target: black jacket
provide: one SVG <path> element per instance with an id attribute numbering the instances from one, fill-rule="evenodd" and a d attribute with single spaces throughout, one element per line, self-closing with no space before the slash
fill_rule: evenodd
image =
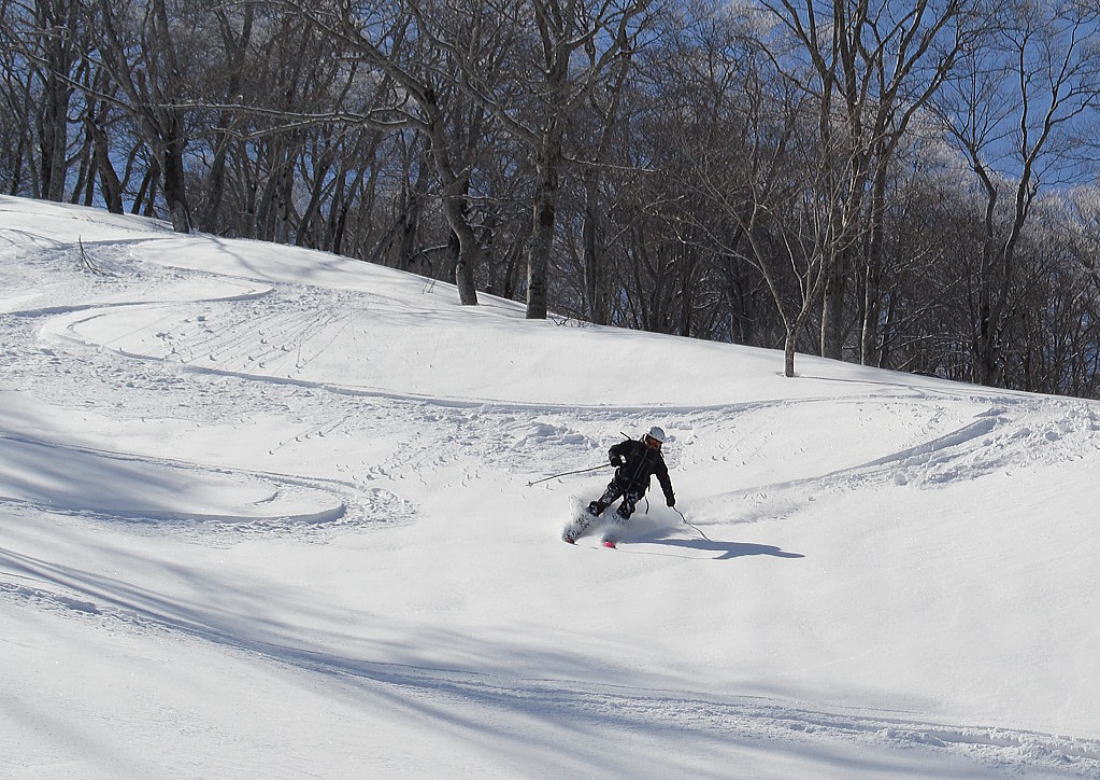
<path id="1" fill-rule="evenodd" d="M 649 488 L 651 476 L 656 476 L 669 503 L 674 503 L 675 499 L 667 467 L 659 449 L 647 446 L 641 441 L 628 439 L 611 447 L 609 453 L 611 463 L 618 466 L 614 479 L 625 491 L 631 487 L 643 492 Z M 625 463 L 618 465 L 621 458 L 625 458 Z"/>

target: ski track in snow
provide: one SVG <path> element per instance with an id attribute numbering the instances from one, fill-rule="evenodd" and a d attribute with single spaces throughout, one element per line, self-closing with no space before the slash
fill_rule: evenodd
<path id="1" fill-rule="evenodd" d="M 959 405 L 954 398 L 945 398 L 941 407 L 934 392 L 928 392 L 915 410 L 909 398 L 885 396 L 878 401 L 885 408 L 896 407 L 898 418 L 933 409 L 928 419 L 906 421 L 919 443 L 837 470 L 827 471 L 793 479 L 768 482 L 766 478 L 711 499 L 714 508 L 727 506 L 731 500 L 745 506 L 738 518 L 718 514 L 705 505 L 696 506 L 696 523 L 750 523 L 764 517 L 786 517 L 800 509 L 807 495 L 830 496 L 880 484 L 932 489 L 996 473 L 1081 460 L 1100 447 L 1100 412 L 1071 400 L 1034 402 L 1019 398 L 974 395 L 966 400 L 974 412 L 944 432 L 947 407 Z M 742 404 L 713 414 L 713 431 L 701 431 L 700 418 L 706 420 L 712 413 L 692 417 L 694 431 L 687 444 L 707 436 L 701 451 L 711 453 L 702 459 L 686 448 L 678 462 L 674 454 L 669 467 L 688 468 L 702 462 L 724 461 L 743 471 L 756 459 L 768 462 L 780 455 L 769 451 L 770 429 L 797 414 L 813 413 L 814 400 L 807 400 Z M 865 397 L 851 401 L 853 428 L 859 431 L 861 412 L 870 404 Z M 794 455 L 832 446 L 824 440 L 801 447 Z"/>
<path id="2" fill-rule="evenodd" d="M 126 501 L 115 491 L 110 506 L 97 511 L 86 494 L 80 507 L 75 500 L 61 504 L 31 497 L 0 496 L 0 506 L 33 508 L 42 511 L 81 517 L 107 525 L 125 522 L 140 532 L 143 526 L 152 533 L 168 532 L 200 540 L 209 539 L 224 542 L 228 537 L 246 535 L 311 535 L 319 538 L 352 527 L 410 520 L 414 510 L 398 496 L 381 487 L 358 486 L 351 482 L 227 468 L 212 469 L 180 460 L 132 455 L 0 435 L 0 452 L 14 447 L 23 452 L 23 460 L 38 462 L 37 469 L 46 470 L 49 462 L 63 462 L 76 473 L 92 471 L 106 483 L 117 485 L 122 476 L 152 482 L 174 475 L 179 484 L 199 481 L 206 477 L 231 477 L 235 483 L 265 485 L 271 493 L 250 506 L 239 507 L 241 511 L 203 512 L 181 507 L 175 510 L 166 502 L 160 507 L 146 499 L 130 510 L 118 506 Z M 88 486 L 77 482 L 71 489 L 86 490 Z M 28 451 L 38 451 L 33 458 L 24 454 Z"/>
<path id="3" fill-rule="evenodd" d="M 701 438 L 701 421 L 712 423 L 711 438 L 733 440 L 733 444 L 700 448 L 721 454 L 710 458 L 746 462 L 767 448 L 769 427 L 798 407 L 811 409 L 815 399 L 777 402 L 733 403 L 710 408 L 683 410 L 666 407 L 566 407 L 397 394 L 356 387 L 340 387 L 296 377 L 348 328 L 356 310 L 378 305 L 370 294 L 295 286 L 284 291 L 231 279 L 213 283 L 227 286 L 221 296 L 167 303 L 132 301 L 71 306 L 67 317 L 63 306 L 18 311 L 13 316 L 46 323 L 39 329 L 47 343 L 64 341 L 109 350 L 154 364 L 145 374 L 156 379 L 157 389 L 181 380 L 181 374 L 199 373 L 208 382 L 237 379 L 233 393 L 249 387 L 259 409 L 270 408 L 271 396 L 298 395 L 300 414 L 322 394 L 325 408 L 337 407 L 338 413 L 315 419 L 315 427 L 300 436 L 321 436 L 356 427 L 359 408 L 374 402 L 388 411 L 395 406 L 428 426 L 442 426 L 441 441 L 448 444 L 447 430 L 457 436 L 504 430 L 515 437 L 503 443 L 491 435 L 482 455 L 492 458 L 501 443 L 516 462 L 554 444 L 554 467 L 563 461 L 561 448 L 582 457 L 601 452 L 606 443 L 608 421 L 637 430 L 657 411 L 673 430 L 690 426 L 695 438 Z M 1035 462 L 1053 463 L 1079 454 L 1082 435 L 1099 441 L 1100 417 L 1068 402 L 1061 415 L 1051 414 L 1051 404 L 1029 406 L 1028 401 L 978 390 L 967 400 L 975 406 L 975 419 L 913 446 L 843 470 L 764 487 L 775 490 L 815 481 L 825 488 L 848 487 L 886 475 L 897 482 L 927 485 L 971 478 L 999 469 Z M 99 343 L 79 335 L 80 326 L 108 315 L 118 307 L 148 309 L 151 319 L 143 328 L 142 349 L 133 351 L 116 346 L 132 332 Z M 909 389 L 885 388 L 877 402 L 903 409 L 913 394 Z M 202 274 L 140 270 L 141 275 L 163 276 L 166 284 Z M 853 422 L 858 424 L 859 408 L 867 400 L 853 401 Z M 41 347 L 41 356 L 57 362 L 51 347 Z M 951 391 L 943 399 L 957 405 L 959 393 Z M 496 417 L 478 427 L 475 417 Z M 925 400 L 934 401 L 935 391 L 925 391 Z M 116 360 L 108 356 L 103 362 L 112 369 Z M 287 369 L 267 374 L 268 365 Z M 692 465 L 691 455 L 685 454 L 684 466 Z M 399 457 L 393 467 L 408 463 Z M 836 404 L 835 396 L 821 399 Z M 378 473 L 390 470 L 382 463 Z"/>
<path id="4" fill-rule="evenodd" d="M 339 482 L 313 479 L 298 483 L 330 494 L 350 509 L 339 516 L 348 523 L 409 518 L 416 509 L 393 489 L 410 475 L 466 459 L 514 473 L 525 463 L 527 476 L 559 472 L 563 463 L 598 464 L 606 448 L 609 424 L 632 432 L 645 428 L 655 410 L 674 433 L 670 469 L 689 469 L 704 459 L 744 467 L 767 456 L 771 429 L 797 414 L 814 414 L 815 399 L 734 403 L 710 407 L 569 407 L 397 394 L 358 387 L 342 387 L 295 377 L 348 329 L 356 311 L 379 305 L 380 300 L 368 293 L 293 285 L 274 285 L 141 264 L 133 256 L 145 238 L 96 245 L 101 271 L 87 276 L 77 296 L 110 290 L 108 302 L 17 308 L 1 324 L 12 337 L 4 342 L 40 346 L 0 352 L 16 383 L 48 400 L 62 403 L 88 381 L 109 385 L 123 379 L 128 389 L 150 392 L 148 409 L 141 410 L 141 393 L 128 393 L 126 415 L 156 414 L 166 391 L 179 397 L 177 404 L 188 418 L 215 421 L 243 407 L 258 413 L 278 408 L 301 423 L 297 431 L 270 449 L 327 437 L 353 437 L 396 414 L 419 433 L 364 471 Z M 799 505 L 787 495 L 838 493 L 877 483 L 932 487 L 1036 463 L 1058 463 L 1100 446 L 1100 415 L 1071 402 L 1038 404 L 980 388 L 943 391 L 918 391 L 921 408 L 934 410 L 927 419 L 904 422 L 920 443 L 837 471 L 826 471 L 777 482 L 756 481 L 721 498 L 739 500 L 745 509 L 733 523 L 791 514 Z M 100 342 L 81 335 L 81 327 L 121 309 L 147 311 L 143 325 Z M 914 390 L 885 385 L 873 402 L 898 409 L 899 418 L 913 413 Z M 46 244 L 52 253 L 34 259 L 65 286 L 71 276 L 56 269 L 58 256 L 75 265 L 72 246 Z M 973 418 L 943 432 L 947 410 L 963 400 L 974 407 Z M 65 364 L 60 382 L 49 388 L 34 387 L 42 363 Z M 206 282 L 211 294 L 200 299 L 156 294 L 185 284 L 193 290 L 196 279 Z M 858 429 L 867 397 L 851 401 L 852 427 Z M 709 517 L 704 505 L 696 523 L 731 522 L 729 517 Z M 139 349 L 119 347 L 138 334 Z M 465 473 L 462 482 L 481 477 L 476 470 Z M 476 460 L 460 451 L 475 446 Z M 278 518 L 269 519 L 268 530 L 279 528 Z M 117 356 L 136 360 L 120 367 Z M 818 446 L 810 441 L 795 456 Z M 819 399 L 836 406 L 836 396 Z M 257 475 L 277 481 L 288 476 Z"/>
<path id="5" fill-rule="evenodd" d="M 701 463 L 729 465 L 732 490 L 698 507 L 691 520 L 702 527 L 784 517 L 797 510 L 800 495 L 835 495 L 879 484 L 930 490 L 997 472 L 1074 460 L 1100 447 L 1100 414 L 1074 401 L 1035 401 L 987 390 L 920 391 L 920 412 L 913 412 L 913 389 L 885 385 L 870 399 L 863 395 L 850 401 L 852 435 L 859 438 L 861 410 L 869 403 L 899 409 L 897 424 L 911 445 L 832 470 L 812 462 L 800 473 L 772 480 L 750 472 L 754 462 L 775 460 L 769 430 L 793 416 L 812 415 L 819 399 L 733 403 L 703 408 L 538 405 L 400 394 L 367 387 L 341 387 L 308 379 L 309 368 L 356 324 L 356 312 L 386 304 L 369 293 L 254 282 L 144 265 L 132 259 L 144 238 L 97 245 L 97 266 L 73 283 L 71 270 L 56 270 L 80 262 L 72 246 L 5 229 L 0 241 L 43 250 L 32 259 L 52 286 L 50 295 L 28 293 L 0 303 L 0 361 L 7 389 L 28 391 L 51 405 L 66 406 L 83 397 L 86 410 L 135 421 L 175 405 L 184 419 L 209 425 L 243 411 L 246 416 L 277 412 L 291 422 L 268 455 L 299 446 L 358 439 L 387 421 L 416 434 L 389 443 L 368 469 L 356 472 L 337 460 L 338 479 L 198 463 L 32 437 L 0 436 L 0 445 L 48 449 L 50 457 L 78 457 L 175 473 L 250 481 L 317 497 L 315 513 L 237 516 L 168 510 L 95 511 L 0 495 L 0 505 L 13 515 L 34 512 L 126 526 L 136 533 L 176 533 L 213 546 L 254 534 L 321 540 L 335 532 L 415 520 L 417 506 L 401 494 L 410 479 L 442 489 L 489 477 L 521 480 L 602 463 L 609 436 L 645 429 L 656 410 L 674 436 L 669 468 L 684 472 Z M 598 685 L 576 680 L 512 678 L 465 671 L 375 663 L 240 629 L 197 611 L 188 614 L 44 565 L 0 549 L 0 564 L 13 580 L 0 580 L 0 598 L 17 606 L 52 611 L 113 630 L 178 635 L 358 685 L 388 689 L 408 706 L 446 707 L 450 701 L 631 733 L 662 730 L 717 744 L 731 736 L 764 744 L 853 744 L 958 755 L 997 772 L 1065 776 L 1100 776 L 1100 741 L 999 728 L 931 723 L 897 713 L 829 712 L 773 699 Z M 86 334 L 121 310 L 140 311 L 142 326 L 99 341 Z M 207 279 L 209 296 L 183 300 L 177 290 L 194 289 L 195 279 Z M 593 475 L 544 482 L 543 489 L 593 482 Z M 105 407 L 120 382 L 127 388 L 125 407 Z M 742 509 L 733 519 L 718 509 L 732 501 Z M 807 440 L 802 456 L 819 445 Z"/>
<path id="6" fill-rule="evenodd" d="M 14 332 L 36 329 L 45 343 L 29 355 L 13 349 L 1 357 L 32 386 L 38 373 L 33 358 L 58 365 L 66 343 L 85 348 L 64 356 L 72 384 L 36 389 L 39 395 L 61 400 L 86 381 L 110 383 L 125 376 L 127 387 L 155 392 L 148 414 L 161 406 L 160 393 L 175 390 L 188 416 L 218 420 L 225 412 L 217 397 L 230 392 L 238 408 L 241 397 L 258 411 L 281 407 L 303 419 L 305 429 L 275 446 L 317 437 L 348 435 L 395 413 L 410 419 L 416 429 L 440 431 L 434 439 L 409 442 L 363 475 L 366 481 L 401 473 L 428 454 L 457 441 L 479 443 L 479 459 L 507 469 L 511 463 L 529 463 L 536 476 L 541 459 L 549 472 L 570 459 L 602 458 L 609 422 L 636 432 L 651 418 L 654 408 L 578 408 L 408 396 L 296 379 L 291 375 L 309 365 L 340 333 L 339 329 L 323 343 L 310 346 L 318 333 L 339 322 L 345 328 L 356 306 L 369 307 L 370 294 L 342 292 L 335 301 L 333 291 L 296 287 L 291 300 L 269 287 L 262 290 L 230 279 L 222 296 L 168 303 L 130 301 L 18 310 L 5 324 Z M 1032 410 L 1026 401 L 973 395 L 973 405 L 1001 403 L 975 415 L 975 420 L 909 448 L 846 469 L 773 484 L 758 484 L 737 493 L 757 497 L 812 485 L 821 491 L 847 490 L 868 482 L 888 480 L 925 486 L 980 476 L 995 470 L 1080 456 L 1082 436 L 1090 439 L 1088 446 L 1100 447 L 1100 416 L 1066 403 L 1064 416 L 1051 415 L 1049 402 Z M 815 400 L 745 403 L 686 411 L 656 406 L 669 429 L 693 429 L 684 444 L 699 443 L 701 451 L 718 452 L 709 458 L 745 464 L 767 449 L 770 428 L 796 408 L 812 409 Z M 135 352 L 113 346 L 130 332 L 100 344 L 79 336 L 79 327 L 122 307 L 147 309 L 152 319 L 141 330 L 152 331 L 150 348 Z M 147 286 L 150 275 L 168 285 L 192 275 L 182 271 L 142 271 L 138 274 Z M 877 402 L 904 408 L 912 393 L 887 389 Z M 696 462 L 695 450 L 684 448 L 670 459 L 670 468 L 688 468 Z M 265 369 L 268 364 L 286 363 L 291 371 L 286 375 L 250 374 L 247 368 Z M 138 360 L 145 370 L 122 367 L 104 349 Z M 854 423 L 866 400 L 852 401 Z M 450 458 L 445 454 L 435 457 L 438 466 Z M 10 344 L 35 342 L 13 337 Z M 138 411 L 128 398 L 128 413 Z M 934 431 L 934 418 L 924 426 Z"/>

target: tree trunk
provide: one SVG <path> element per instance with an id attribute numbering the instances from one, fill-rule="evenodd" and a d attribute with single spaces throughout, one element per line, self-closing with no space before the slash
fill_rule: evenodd
<path id="1" fill-rule="evenodd" d="M 527 299 L 526 318 L 531 319 L 545 319 L 547 315 L 547 284 L 549 257 L 551 252 L 556 215 L 556 210 L 553 194 L 553 188 L 547 186 L 545 180 L 539 184 L 533 208 L 532 234 L 528 254 Z"/>
<path id="2" fill-rule="evenodd" d="M 77 173 L 69 200 L 73 204 L 79 204 L 84 199 L 84 205 L 91 205 L 91 201 L 94 194 L 94 155 L 93 146 L 89 138 L 85 137 L 81 146 L 81 150 L 78 156 Z M 77 160 L 70 160 L 70 168 L 72 163 Z"/>
<path id="3" fill-rule="evenodd" d="M 215 151 L 207 181 L 206 192 L 208 200 L 200 220 L 200 229 L 207 232 L 216 232 L 222 200 L 227 155 L 231 139 L 228 132 L 233 120 L 231 112 L 225 111 L 219 113 L 215 144 Z M 223 28 L 223 41 L 227 50 L 232 48 L 229 64 L 230 78 L 226 88 L 227 99 L 233 100 L 240 90 L 243 64 L 251 39 L 255 9 L 255 3 L 247 2 L 243 4 L 244 10 L 240 38 L 234 38 L 228 19 L 222 12 L 218 12 Z"/>
<path id="4" fill-rule="evenodd" d="M 797 341 L 797 335 L 793 329 L 788 329 L 785 336 L 784 349 L 784 377 L 791 378 L 795 376 L 795 349 Z"/>
<path id="5" fill-rule="evenodd" d="M 828 272 L 822 303 L 822 314 L 820 344 L 820 353 L 822 357 L 840 360 L 843 356 L 844 326 L 844 305 L 846 293 L 849 260 L 847 251 L 841 251 L 834 254 Z"/>
<path id="6" fill-rule="evenodd" d="M 85 116 L 85 129 L 91 139 L 94 149 L 95 164 L 99 175 L 101 193 L 109 212 L 115 214 L 123 214 L 122 184 L 111 161 L 106 133 L 103 128 L 104 118 L 102 113 L 99 120 L 93 120 L 91 116 Z"/>
<path id="7" fill-rule="evenodd" d="M 41 196 L 45 199 L 59 202 L 64 200 L 67 169 L 67 118 L 70 90 L 52 68 L 45 78 L 44 94 L 42 98 L 43 111 L 39 120 L 40 153 L 41 157 Z"/>
<path id="8" fill-rule="evenodd" d="M 532 232 L 528 256 L 527 297 L 526 318 L 531 319 L 545 319 L 548 311 L 548 291 L 547 280 L 556 222 L 556 203 L 559 186 L 559 172 L 562 150 L 562 129 L 556 125 L 550 129 L 545 137 L 537 165 L 538 176 L 532 211 Z"/>
<path id="9" fill-rule="evenodd" d="M 229 125 L 229 113 L 224 111 L 218 123 L 219 136 L 216 142 L 215 152 L 207 179 L 206 190 L 207 202 L 199 223 L 201 230 L 212 233 L 217 231 L 219 214 L 223 195 L 226 164 L 226 159 L 230 140 L 226 132 Z"/>
<path id="10" fill-rule="evenodd" d="M 321 247 L 321 242 L 313 237 L 313 223 L 320 213 L 323 200 L 327 197 L 325 184 L 325 180 L 332 165 L 334 156 L 331 138 L 325 138 L 329 145 L 319 155 L 314 157 L 314 168 L 312 172 L 314 179 L 309 201 L 298 223 L 295 245 L 300 247 L 317 248 Z"/>
<path id="11" fill-rule="evenodd" d="M 411 188 L 407 190 L 403 212 L 401 216 L 400 237 L 398 250 L 397 267 L 403 270 L 408 270 L 412 265 L 416 249 L 416 241 L 420 226 L 420 221 L 424 203 L 427 197 L 428 185 L 426 169 L 427 165 L 421 160 L 416 179 Z"/>
<path id="12" fill-rule="evenodd" d="M 186 195 L 185 175 L 182 154 L 184 141 L 177 137 L 163 144 L 160 153 L 164 195 L 173 229 L 180 233 L 191 233 L 192 225 Z"/>
<path id="13" fill-rule="evenodd" d="M 864 292 L 863 318 L 860 343 L 860 362 L 864 365 L 881 365 L 881 356 L 876 354 L 876 344 L 880 330 L 879 319 L 881 308 L 881 282 L 884 247 L 884 219 L 887 179 L 887 160 L 880 155 L 875 174 L 871 196 L 871 213 L 870 236 L 864 274 Z"/>
<path id="14" fill-rule="evenodd" d="M 582 233 L 585 301 L 589 319 L 594 323 L 604 325 L 609 324 L 609 303 L 607 293 L 605 259 L 598 247 L 598 239 L 601 228 L 599 205 L 599 189 L 600 177 L 595 168 L 588 168 L 584 174 L 585 196 L 584 219 Z"/>
<path id="15" fill-rule="evenodd" d="M 15 167 L 11 175 L 11 180 L 8 194 L 14 196 L 19 194 L 23 175 L 22 171 L 23 159 L 28 144 L 25 134 L 20 134 L 15 152 L 14 163 Z"/>
<path id="16" fill-rule="evenodd" d="M 156 196 L 156 184 L 160 177 L 160 164 L 154 156 L 143 176 L 131 208 L 131 214 L 143 214 L 143 207 L 146 207 L 146 214 L 151 213 Z"/>
<path id="17" fill-rule="evenodd" d="M 458 243 L 454 280 L 458 290 L 461 305 L 478 305 L 478 300 L 474 277 L 474 273 L 480 262 L 480 248 L 473 230 L 468 221 L 465 207 L 468 183 L 465 178 L 451 184 L 444 189 L 443 205 L 448 224 Z"/>

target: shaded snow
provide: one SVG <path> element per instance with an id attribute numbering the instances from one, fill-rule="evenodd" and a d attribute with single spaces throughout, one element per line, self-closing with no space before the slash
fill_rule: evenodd
<path id="1" fill-rule="evenodd" d="M 1100 495 L 1100 408 L 1096 404 L 960 385 L 799 356 L 799 378 L 783 379 L 781 353 L 555 321 L 526 321 L 520 305 L 489 297 L 476 309 L 459 307 L 453 287 L 344 258 L 246 241 L 176 236 L 158 222 L 0 196 L 0 682 L 0 768 L 12 777 L 671 777 L 1100 776 L 1100 581 L 1095 511 Z M 604 463 L 608 445 L 658 423 L 671 435 L 665 451 L 685 522 L 651 493 L 616 552 L 597 547 L 598 534 L 568 547 L 557 536 L 572 512 L 603 489 L 609 468 L 529 485 L 531 481 Z"/>

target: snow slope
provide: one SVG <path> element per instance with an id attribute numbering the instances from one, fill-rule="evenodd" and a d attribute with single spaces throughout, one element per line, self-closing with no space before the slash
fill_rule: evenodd
<path id="1" fill-rule="evenodd" d="M 452 286 L 339 257 L 253 242 L 175 235 L 158 222 L 0 196 L 0 776 L 17 778 L 380 777 L 1100 777 L 1100 530 L 1100 405 L 966 386 L 799 356 L 799 378 L 783 379 L 780 353 L 558 321 L 526 321 L 520 305 L 487 297 L 479 308 L 460 308 Z M 612 442 L 657 423 L 672 434 L 665 453 L 687 525 L 656 496 L 617 551 L 557 540 L 573 506 L 603 489 L 609 469 L 528 485 L 544 475 L 601 465 Z"/>

